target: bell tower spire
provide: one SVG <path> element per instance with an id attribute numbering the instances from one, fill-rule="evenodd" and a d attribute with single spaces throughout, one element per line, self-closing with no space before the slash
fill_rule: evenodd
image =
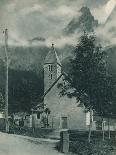
<path id="1" fill-rule="evenodd" d="M 50 87 L 57 79 L 61 74 L 61 63 L 57 54 L 54 47 L 54 44 L 52 43 L 51 49 L 48 53 L 45 59 L 44 66 L 44 92 L 48 90 Z"/>

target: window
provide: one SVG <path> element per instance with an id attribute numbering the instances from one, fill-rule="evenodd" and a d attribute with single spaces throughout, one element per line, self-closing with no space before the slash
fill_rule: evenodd
<path id="1" fill-rule="evenodd" d="M 40 119 L 40 112 L 38 112 L 37 115 L 37 119 Z"/>
<path id="2" fill-rule="evenodd" d="M 52 65 L 49 65 L 48 68 L 49 71 L 52 71 L 53 67 Z"/>
<path id="3" fill-rule="evenodd" d="M 50 65 L 48 66 L 49 68 L 49 72 L 50 70 Z"/>
<path id="4" fill-rule="evenodd" d="M 52 77 L 52 73 L 50 76 L 51 80 L 53 76 Z"/>
<path id="5" fill-rule="evenodd" d="M 53 67 L 51 64 L 51 70 L 52 72 L 52 67 Z"/>

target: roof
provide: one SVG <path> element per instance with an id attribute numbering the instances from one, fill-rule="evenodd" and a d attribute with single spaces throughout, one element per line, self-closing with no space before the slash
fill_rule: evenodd
<path id="1" fill-rule="evenodd" d="M 61 65 L 61 63 L 58 56 L 56 51 L 55 50 L 54 45 L 53 43 L 50 51 L 49 51 L 45 59 L 45 60 L 44 64 L 48 64 L 59 63 L 57 64 Z"/>
<path id="2" fill-rule="evenodd" d="M 45 93 L 44 91 L 44 94 L 41 98 L 41 102 L 36 106 L 32 108 L 34 109 L 40 107 L 45 103 L 43 102 L 44 98 L 50 91 L 54 86 L 60 79 L 63 75 L 67 77 L 70 82 L 71 80 L 67 73 L 63 72 L 62 73 L 51 86 Z"/>
<path id="3" fill-rule="evenodd" d="M 41 98 L 41 102 L 36 106 L 32 108 L 37 108 L 42 106 L 44 103 L 43 102 L 44 98 L 50 91 L 54 86 L 60 79 L 62 77 L 63 73 L 62 73 L 51 86 L 45 93 L 44 91 L 44 94 Z"/>
<path id="4" fill-rule="evenodd" d="M 67 73 L 63 72 L 62 73 L 51 86 L 45 93 L 44 91 L 44 94 L 41 98 L 41 102 L 36 106 L 32 108 L 34 109 L 40 107 L 44 104 L 43 102 L 44 98 L 50 91 L 54 86 L 60 79 L 64 74 L 69 80 L 70 82 L 71 80 Z"/>

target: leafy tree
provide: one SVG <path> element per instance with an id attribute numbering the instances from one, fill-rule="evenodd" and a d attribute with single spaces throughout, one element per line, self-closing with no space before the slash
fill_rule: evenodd
<path id="1" fill-rule="evenodd" d="M 66 82 L 64 86 L 62 85 L 63 86 L 61 90 L 61 95 L 66 95 L 69 97 L 76 97 L 77 101 L 79 101 L 84 104 L 85 108 L 89 111 L 90 111 L 90 123 L 88 140 L 90 141 L 92 122 L 92 110 L 93 110 L 100 114 L 104 115 L 106 114 L 105 110 L 107 109 L 107 113 L 108 112 L 113 95 L 112 92 L 112 87 L 114 84 L 112 78 L 112 76 L 108 74 L 107 67 L 107 57 L 106 53 L 102 48 L 100 45 L 96 45 L 96 38 L 94 34 L 89 35 L 85 33 L 80 38 L 79 42 L 74 52 L 74 57 L 70 61 L 70 68 L 69 75 L 65 76 L 65 80 L 69 82 L 68 83 Z"/>
<path id="2" fill-rule="evenodd" d="M 116 113 L 115 115 L 116 107 L 116 80 L 114 76 L 112 75 L 114 74 L 110 74 L 107 81 L 107 86 L 105 90 L 106 96 L 106 101 L 104 105 L 102 105 L 102 112 L 100 113 L 102 117 L 103 119 L 103 117 L 107 118 L 108 126 L 108 136 L 110 140 L 110 119 L 114 118 L 112 119 L 116 118 Z M 104 96 L 105 98 L 105 95 Z"/>

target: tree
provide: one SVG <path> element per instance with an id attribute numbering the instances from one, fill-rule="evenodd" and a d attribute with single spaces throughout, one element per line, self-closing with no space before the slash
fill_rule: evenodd
<path id="1" fill-rule="evenodd" d="M 18 112 L 26 112 L 30 113 L 31 108 L 37 105 L 41 96 L 43 95 L 43 83 L 42 79 L 39 78 L 34 72 L 30 71 L 25 71 L 9 69 L 9 112 L 10 114 Z"/>
<path id="2" fill-rule="evenodd" d="M 96 45 L 96 38 L 94 34 L 87 35 L 89 34 L 85 33 L 80 38 L 79 42 L 74 52 L 74 56 L 70 61 L 70 68 L 69 75 L 65 76 L 65 80 L 69 82 L 68 83 L 66 82 L 64 86 L 62 85 L 63 86 L 61 90 L 61 95 L 66 95 L 69 97 L 76 97 L 77 101 L 79 101 L 84 104 L 85 108 L 89 111 L 90 111 L 90 122 L 88 139 L 90 143 L 91 132 L 92 122 L 92 112 L 93 110 L 101 114 L 105 113 L 104 112 L 104 108 L 108 106 L 109 108 L 109 101 L 111 101 L 112 96 L 111 92 L 109 95 L 108 93 L 112 91 L 111 90 L 112 81 L 111 78 L 108 74 L 107 69 L 106 52 L 102 49 L 101 45 Z"/>
<path id="3" fill-rule="evenodd" d="M 107 74 L 105 80 L 104 79 L 105 83 L 104 90 L 103 89 L 101 96 L 102 94 L 102 100 L 103 104 L 101 105 L 101 109 L 102 110 L 98 111 L 99 115 L 102 117 L 102 121 L 104 117 L 107 118 L 108 126 L 108 136 L 110 140 L 110 119 L 112 119 L 116 118 L 116 113 L 115 115 L 116 107 L 116 79 L 113 73 L 109 72 L 109 70 L 107 70 Z"/>

